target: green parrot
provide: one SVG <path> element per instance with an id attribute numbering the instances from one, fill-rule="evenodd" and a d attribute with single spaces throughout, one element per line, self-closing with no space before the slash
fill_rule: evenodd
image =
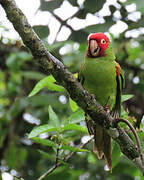
<path id="1" fill-rule="evenodd" d="M 103 33 L 95 33 L 90 35 L 88 41 L 88 47 L 84 63 L 81 66 L 80 72 L 78 78 L 78 79 L 86 90 L 90 93 L 94 95 L 96 99 L 104 108 L 106 112 L 111 114 L 115 118 L 120 117 L 121 105 L 121 94 L 124 84 L 124 75 L 120 66 L 117 62 L 110 42 L 108 37 Z M 112 170 L 112 150 L 111 139 L 107 132 L 102 129 L 102 127 L 92 121 L 88 115 L 86 115 L 86 122 L 88 130 L 90 135 L 94 135 L 94 142 L 93 151 L 97 153 L 98 159 L 102 159 L 103 155 L 110 170 Z"/>

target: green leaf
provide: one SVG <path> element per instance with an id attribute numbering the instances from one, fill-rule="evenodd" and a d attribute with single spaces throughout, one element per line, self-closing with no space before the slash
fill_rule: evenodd
<path id="1" fill-rule="evenodd" d="M 74 112 L 79 108 L 76 102 L 74 101 L 70 98 L 69 99 L 70 106 L 73 112 Z"/>
<path id="2" fill-rule="evenodd" d="M 55 81 L 56 83 L 56 81 L 52 75 L 51 75 L 47 77 L 46 77 L 38 82 L 35 86 L 34 88 L 29 95 L 29 97 L 33 96 L 39 92 L 42 88 L 46 87 L 50 90 L 53 91 L 57 91 L 64 92 L 65 90 L 65 88 L 54 83 Z"/>
<path id="3" fill-rule="evenodd" d="M 18 163 L 19 157 L 17 156 L 19 152 L 18 149 L 18 148 L 14 142 L 11 142 L 9 146 L 11 147 L 9 147 L 9 151 L 8 154 L 10 154 L 6 156 L 6 160 L 8 164 L 9 167 L 12 168 L 18 168 Z M 17 161 L 14 160 L 17 159 Z"/>
<path id="4" fill-rule="evenodd" d="M 77 18 L 84 19 L 85 19 L 87 14 L 88 14 L 88 11 L 87 10 L 83 8 L 84 9 L 79 9 L 79 13 L 77 14 Z"/>
<path id="5" fill-rule="evenodd" d="M 46 146 L 54 147 L 57 148 L 57 144 L 54 142 L 47 139 L 42 139 L 38 137 L 33 137 L 32 139 L 36 142 L 42 144 Z"/>
<path id="6" fill-rule="evenodd" d="M 39 152 L 43 157 L 54 161 L 54 156 L 53 158 L 52 154 L 50 154 L 41 150 L 38 150 Z"/>
<path id="7" fill-rule="evenodd" d="M 63 1 L 64 0 L 51 0 L 49 1 L 41 0 L 41 3 L 40 10 L 45 11 L 53 12 L 54 9 L 59 8 Z"/>
<path id="8" fill-rule="evenodd" d="M 40 106 L 40 108 L 43 106 L 48 107 L 50 105 L 54 108 L 59 108 L 59 106 L 61 110 L 66 110 L 67 112 L 66 106 L 67 108 L 67 104 L 63 104 L 63 106 L 59 100 L 59 93 L 48 93 L 46 94 L 42 94 L 41 96 L 41 94 L 34 96 L 29 99 L 30 98 L 27 98 L 32 106 L 36 107 Z"/>
<path id="9" fill-rule="evenodd" d="M 17 98 L 13 103 L 7 112 L 7 114 L 6 115 L 9 120 L 13 117 L 14 118 L 15 117 L 26 108 L 27 108 L 28 104 L 28 102 L 26 98 Z"/>
<path id="10" fill-rule="evenodd" d="M 96 157 L 94 153 L 89 153 L 88 156 L 88 162 L 92 164 L 95 164 L 96 162 Z"/>
<path id="11" fill-rule="evenodd" d="M 63 145 L 59 148 L 61 149 L 68 150 L 75 152 L 90 152 L 86 149 L 83 149 L 72 146 L 68 145 Z"/>
<path id="12" fill-rule="evenodd" d="M 48 26 L 40 25 L 36 26 L 33 26 L 33 28 L 36 33 L 39 37 L 40 39 L 44 39 L 44 38 L 48 37 L 49 33 L 49 29 Z"/>
<path id="13" fill-rule="evenodd" d="M 126 101 L 134 97 L 134 95 L 130 94 L 126 94 L 128 95 L 122 95 L 122 102 Z"/>
<path id="14" fill-rule="evenodd" d="M 77 31 L 73 31 L 70 36 L 69 39 L 70 40 L 75 41 L 80 43 L 85 42 L 88 36 L 88 33 L 83 30 L 79 30 Z M 79 37 L 79 38 L 78 39 L 78 37 Z"/>
<path id="15" fill-rule="evenodd" d="M 86 127 L 82 127 L 81 125 L 73 124 L 68 124 L 70 125 L 66 125 L 62 127 L 62 132 L 68 130 L 74 130 L 83 132 L 88 133 L 88 132 Z"/>
<path id="16" fill-rule="evenodd" d="M 19 178 L 15 177 L 14 176 L 14 180 L 21 180 Z"/>
<path id="17" fill-rule="evenodd" d="M 28 138 L 32 138 L 37 136 L 45 132 L 50 132 L 59 130 L 57 128 L 51 125 L 45 124 L 47 125 L 42 125 L 35 128 L 31 131 L 28 137 Z"/>
<path id="18" fill-rule="evenodd" d="M 72 114 L 68 119 L 69 124 L 78 123 L 85 120 L 85 118 L 84 111 L 81 109 L 77 111 Z"/>
<path id="19" fill-rule="evenodd" d="M 112 161 L 113 159 L 112 165 L 113 167 L 116 166 L 119 161 L 121 155 L 121 151 L 120 148 L 116 142 L 114 142 L 112 154 Z"/>
<path id="20" fill-rule="evenodd" d="M 19 151 L 19 155 L 18 153 L 19 158 L 19 162 L 20 164 L 24 164 L 25 163 L 27 158 L 28 152 L 25 148 L 20 148 Z"/>
<path id="21" fill-rule="evenodd" d="M 105 0 L 95 0 L 97 1 L 91 0 L 85 0 L 84 3 L 85 10 L 86 8 L 89 12 L 90 13 L 94 13 L 102 8 L 104 3 L 107 1 Z"/>
<path id="22" fill-rule="evenodd" d="M 49 114 L 49 118 L 51 122 L 52 122 L 55 127 L 60 127 L 60 122 L 58 117 L 54 111 L 53 110 L 51 106 L 49 106 L 48 110 Z"/>
<path id="23" fill-rule="evenodd" d="M 143 152 L 144 150 L 144 123 L 143 121 L 142 123 L 142 127 L 141 125 L 142 130 L 138 131 L 137 131 L 141 144 Z M 144 121 L 144 115 L 142 119 Z"/>
<path id="24" fill-rule="evenodd" d="M 79 6 L 77 2 L 77 0 L 67 0 L 74 6 Z"/>
<path id="25" fill-rule="evenodd" d="M 28 61 L 32 59 L 32 55 L 30 53 L 24 52 L 16 52 L 18 53 L 14 52 L 16 53 L 11 53 L 7 59 L 6 64 L 9 68 L 16 72 L 17 72 L 19 71 L 21 66 L 22 66 L 25 61 Z"/>

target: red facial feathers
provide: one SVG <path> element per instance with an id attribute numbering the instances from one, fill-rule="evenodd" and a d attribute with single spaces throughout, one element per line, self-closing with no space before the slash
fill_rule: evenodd
<path id="1" fill-rule="evenodd" d="M 88 43 L 88 47 L 87 56 L 89 57 L 93 57 L 91 55 L 89 45 L 90 47 L 90 41 L 92 40 L 96 40 L 98 44 L 98 45 L 100 48 L 100 52 L 98 57 L 104 56 L 105 50 L 108 48 L 109 44 L 109 38 L 103 33 L 102 33 L 98 32 L 100 33 L 95 33 L 89 36 Z M 103 38 L 106 42 L 104 45 L 102 42 Z"/>

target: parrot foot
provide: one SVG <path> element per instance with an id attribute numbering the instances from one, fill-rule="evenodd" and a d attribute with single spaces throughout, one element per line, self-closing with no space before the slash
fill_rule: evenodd
<path id="1" fill-rule="evenodd" d="M 95 99 L 96 98 L 94 94 L 91 94 L 91 99 Z"/>
<path id="2" fill-rule="evenodd" d="M 106 114 L 110 114 L 110 109 L 109 105 L 106 105 L 104 109 L 105 109 L 106 113 Z"/>

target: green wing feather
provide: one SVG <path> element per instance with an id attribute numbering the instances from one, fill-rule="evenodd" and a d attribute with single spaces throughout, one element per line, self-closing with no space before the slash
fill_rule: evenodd
<path id="1" fill-rule="evenodd" d="M 111 114 L 114 118 L 118 118 L 120 117 L 121 109 L 121 99 L 122 89 L 124 88 L 125 84 L 124 74 L 119 64 L 115 61 L 115 64 L 117 73 L 116 77 L 117 85 L 117 89 L 116 100 L 115 105 L 111 113 Z"/>

